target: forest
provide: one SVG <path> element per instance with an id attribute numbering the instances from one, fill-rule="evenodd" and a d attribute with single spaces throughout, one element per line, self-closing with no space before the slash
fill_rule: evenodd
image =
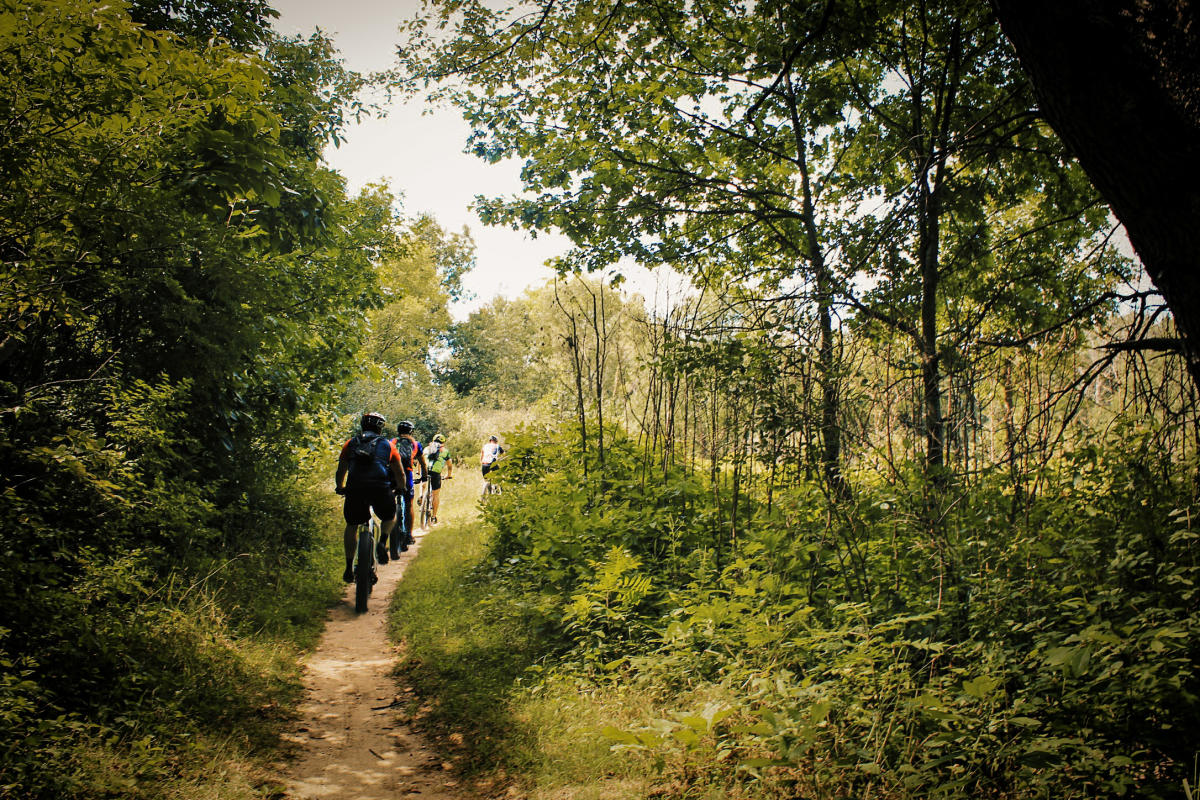
<path id="1" fill-rule="evenodd" d="M 1135 42 L 1099 70 L 1130 79 L 1107 92 L 1140 117 L 1138 141 L 1105 151 L 1101 135 L 1134 129 L 1057 87 L 1030 26 L 1039 9 L 1022 2 L 536 0 L 509 8 L 481 0 L 430 0 L 398 29 L 395 67 L 376 76 L 351 72 L 327 36 L 281 36 L 269 0 L 0 0 L 0 549 L 0 798 L 280 798 L 279 738 L 299 703 L 299 663 L 340 594 L 341 516 L 331 481 L 338 448 L 366 409 L 446 433 L 471 471 L 471 444 L 499 431 L 507 453 L 474 522 L 442 540 L 401 585 L 390 628 L 436 734 L 478 796 L 550 798 L 1192 798 L 1200 775 L 1200 534 L 1192 518 L 1200 486 L 1194 286 L 1200 153 L 1194 3 L 1113 3 L 1079 23 Z M 453 317 L 477 258 L 472 235 L 403 209 L 403 189 L 380 182 L 354 194 L 324 159 L 362 117 L 386 113 L 379 92 L 454 106 L 472 128 L 464 147 L 485 161 L 521 163 L 522 193 L 474 201 L 484 223 L 570 237 L 552 281 Z M 663 275 L 658 293 L 628 288 L 633 268 Z"/>

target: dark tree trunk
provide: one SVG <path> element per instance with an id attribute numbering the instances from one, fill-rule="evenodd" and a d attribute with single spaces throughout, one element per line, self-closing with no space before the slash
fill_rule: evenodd
<path id="1" fill-rule="evenodd" d="M 816 218 L 816 210 L 808 159 L 808 143 L 798 109 L 796 91 L 789 73 L 786 78 L 786 97 L 791 119 L 802 188 L 802 222 L 808 259 L 814 275 L 816 288 L 816 306 L 820 329 L 819 357 L 821 400 L 821 433 L 822 449 L 821 458 L 824 478 L 832 497 L 843 500 L 849 498 L 849 488 L 843 474 L 841 460 L 841 437 L 839 403 L 839 381 L 835 359 L 835 347 L 832 314 L 833 302 L 833 277 L 826 262 Z"/>
<path id="2" fill-rule="evenodd" d="M 1069 147 L 1128 232 L 1131 243 L 1173 313 L 1193 381 L 1200 385 L 1200 54 L 1200 3 L 1186 0 L 991 0 L 1004 32 L 1012 44 L 1036 92 L 1044 117 Z"/>
<path id="3" fill-rule="evenodd" d="M 842 471 L 839 408 L 839 381 L 835 359 L 835 346 L 832 319 L 832 293 L 830 287 L 831 281 L 823 260 L 817 274 L 818 312 L 821 336 L 819 348 L 821 399 L 822 462 L 825 481 L 833 498 L 849 499 L 849 488 Z"/>
<path id="4" fill-rule="evenodd" d="M 941 374 L 938 341 L 937 303 L 939 278 L 940 211 L 931 192 L 922 189 L 920 202 L 922 216 L 920 258 L 921 262 L 921 357 L 924 406 L 924 430 L 926 441 L 926 466 L 937 482 L 942 480 L 941 471 L 944 466 L 944 424 L 941 394 Z"/>

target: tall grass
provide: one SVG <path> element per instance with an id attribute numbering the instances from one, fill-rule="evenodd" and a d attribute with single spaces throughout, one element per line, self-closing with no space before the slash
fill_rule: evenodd
<path id="1" fill-rule="evenodd" d="M 311 548 L 296 550 L 281 546 L 230 557 L 196 559 L 162 574 L 150 569 L 140 553 L 89 564 L 70 592 L 60 591 L 64 617 L 84 621 L 76 648 L 89 654 L 86 663 L 49 663 L 52 668 L 66 672 L 71 693 L 50 691 L 34 680 L 42 665 L 30 658 L 10 665 L 25 681 L 0 680 L 0 797 L 4 800 L 127 798 L 138 800 L 249 800 L 281 796 L 276 766 L 281 728 L 288 723 L 301 691 L 299 655 L 321 635 L 325 610 L 340 594 L 340 516 L 335 505 L 312 491 L 307 495 L 322 498 L 297 511 L 318 538 Z M 0 662 L 6 661 L 4 632 L 0 629 Z"/>
<path id="2" fill-rule="evenodd" d="M 575 798 L 579 800 L 605 800 L 645 796 L 650 783 L 651 764 L 614 753 L 601 732 L 606 726 L 630 724 L 644 713 L 650 699 L 631 687 L 602 692 L 590 691 L 572 680 L 547 678 L 547 669 L 562 646 L 535 602 L 506 592 L 488 579 L 488 534 L 477 513 L 481 482 L 477 474 L 460 472 L 461 480 L 443 495 L 443 522 L 423 540 L 419 554 L 394 595 L 390 621 L 391 635 L 405 646 L 399 673 L 416 688 L 413 711 L 462 775 L 474 780 L 481 791 L 506 783 L 518 783 L 530 798 Z"/>

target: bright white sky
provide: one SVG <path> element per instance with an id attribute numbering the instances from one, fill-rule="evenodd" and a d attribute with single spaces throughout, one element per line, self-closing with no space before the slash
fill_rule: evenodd
<path id="1" fill-rule="evenodd" d="M 520 192 L 519 162 L 492 165 L 462 152 L 470 129 L 454 109 L 437 109 L 428 114 L 421 102 L 391 105 L 387 118 L 366 120 L 347 131 L 347 142 L 325 154 L 328 164 L 347 178 L 352 193 L 368 183 L 386 180 L 395 193 L 402 195 L 404 211 L 410 216 L 429 211 L 447 230 L 458 231 L 467 225 L 477 245 L 477 268 L 465 278 L 467 287 L 476 297 L 452 310 L 458 319 L 499 294 L 514 298 L 530 285 L 539 285 L 554 274 L 543 262 L 570 249 L 569 240 L 559 235 L 541 235 L 534 239 L 527 232 L 484 226 L 469 208 L 475 195 L 500 196 Z M 281 13 L 274 26 L 283 34 L 309 34 L 317 27 L 332 38 L 350 69 L 367 73 L 392 67 L 400 20 L 412 18 L 420 7 L 420 0 L 275 0 L 274 7 Z"/>

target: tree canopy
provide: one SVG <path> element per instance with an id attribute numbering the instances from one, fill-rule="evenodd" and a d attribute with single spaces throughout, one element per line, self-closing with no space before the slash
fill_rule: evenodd
<path id="1" fill-rule="evenodd" d="M 191 627 L 176 625 L 167 606 L 181 601 L 166 588 L 221 569 L 240 588 L 231 559 L 243 558 L 246 585 L 269 573 L 300 573 L 316 532 L 312 516 L 291 497 L 298 470 L 351 369 L 371 311 L 384 300 L 377 261 L 397 222 L 393 198 L 380 189 L 349 196 L 344 180 L 319 158 L 356 112 L 360 78 L 346 71 L 324 37 L 280 38 L 267 27 L 273 12 L 264 4 L 101 4 L 71 0 L 10 0 L 0 4 L 0 427 L 0 551 L 0 727 L 6 742 L 31 742 L 20 753 L 5 744 L 0 795 L 65 797 L 78 790 L 85 741 L 118 743 L 139 725 L 168 741 L 245 710 L 224 698 L 227 672 L 213 664 L 239 662 L 228 646 L 205 648 L 223 624 L 199 614 Z M 268 612 L 255 602 L 229 613 L 236 620 Z M 143 704 L 146 684 L 164 692 L 152 711 Z M 198 728 L 163 725 L 181 717 Z"/>

